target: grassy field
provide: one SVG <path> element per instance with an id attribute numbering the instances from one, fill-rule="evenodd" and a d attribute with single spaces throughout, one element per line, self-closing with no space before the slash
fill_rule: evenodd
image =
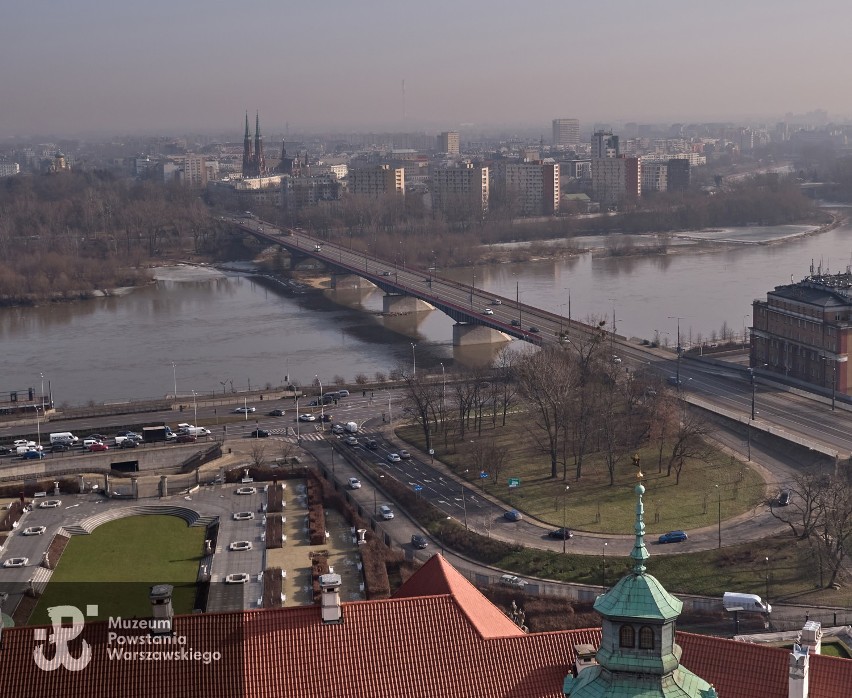
<path id="1" fill-rule="evenodd" d="M 50 623 L 46 608 L 68 603 L 82 609 L 89 604 L 98 604 L 99 616 L 150 617 L 148 593 L 150 585 L 160 583 L 174 584 L 173 606 L 176 613 L 189 613 L 194 606 L 196 589 L 195 584 L 205 533 L 203 528 L 190 528 L 182 519 L 172 516 L 134 516 L 110 522 L 98 527 L 90 536 L 72 536 L 53 575 L 30 620 L 30 624 Z"/>
<path id="2" fill-rule="evenodd" d="M 566 479 L 551 479 L 549 459 L 539 448 L 531 431 L 535 427 L 526 415 L 512 415 L 506 427 L 485 426 L 481 437 L 475 431 L 467 434 L 464 443 L 446 449 L 440 435 L 434 439 L 435 455 L 459 475 L 481 489 L 530 517 L 558 526 L 565 520 L 569 527 L 591 532 L 610 533 L 631 533 L 634 519 L 634 497 L 632 485 L 636 482 L 636 470 L 627 456 L 616 469 L 615 486 L 610 486 L 606 467 L 601 453 L 587 454 L 581 480 L 575 479 L 574 469 L 569 466 Z M 649 533 L 659 533 L 674 529 L 693 529 L 717 524 L 720 506 L 722 520 L 742 514 L 770 497 L 759 475 L 746 464 L 718 452 L 710 463 L 688 462 L 684 467 L 679 484 L 665 474 L 665 464 L 660 468 L 658 450 L 651 444 L 637 451 L 645 478 L 645 521 Z M 471 466 L 477 440 L 491 443 L 507 455 L 497 477 L 491 471 L 487 479 L 480 479 L 478 469 Z M 425 445 L 422 432 L 416 425 L 397 428 L 398 437 L 423 449 Z M 509 477 L 521 479 L 520 487 L 508 488 Z"/>

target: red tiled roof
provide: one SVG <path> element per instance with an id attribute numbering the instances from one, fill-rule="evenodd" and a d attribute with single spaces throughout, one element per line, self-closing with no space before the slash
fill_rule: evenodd
<path id="1" fill-rule="evenodd" d="M 393 598 L 423 597 L 433 595 L 448 594 L 454 598 L 461 610 L 483 638 L 491 638 L 523 635 L 523 631 L 485 597 L 441 555 L 434 555 L 394 593 Z"/>

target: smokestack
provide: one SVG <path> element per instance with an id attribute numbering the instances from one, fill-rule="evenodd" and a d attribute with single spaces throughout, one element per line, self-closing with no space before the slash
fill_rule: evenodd
<path id="1" fill-rule="evenodd" d="M 172 633 L 172 623 L 173 617 L 172 598 L 173 586 L 166 584 L 161 584 L 150 587 L 149 598 L 152 608 L 153 621 L 150 625 L 151 634 L 156 635 L 166 635 Z"/>
<path id="2" fill-rule="evenodd" d="M 340 575 L 334 573 L 330 573 L 319 576 L 319 583 L 321 590 L 321 611 L 323 623 L 328 624 L 338 624 L 343 622 L 339 591 L 340 586 L 342 581 Z"/>

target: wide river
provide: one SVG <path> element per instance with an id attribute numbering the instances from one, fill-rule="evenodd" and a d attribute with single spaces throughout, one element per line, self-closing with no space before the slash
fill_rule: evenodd
<path id="1" fill-rule="evenodd" d="M 488 359 L 494 353 L 487 348 L 453 349 L 450 318 L 437 311 L 408 316 L 381 318 L 381 291 L 313 294 L 290 296 L 271 291 L 242 273 L 181 266 L 159 269 L 156 283 L 121 296 L 0 311 L 0 342 L 3 358 L 1 393 L 51 386 L 56 404 L 120 401 L 173 394 L 188 395 L 281 385 L 286 375 L 306 385 L 318 376 L 324 387 L 340 377 L 350 381 L 361 372 L 370 378 L 399 366 L 434 372 Z M 825 271 L 844 271 L 852 260 L 852 227 L 848 224 L 819 235 L 801 236 L 804 226 L 738 229 L 689 235 L 738 242 L 733 248 L 719 249 L 676 241 L 668 255 L 616 257 L 587 253 L 573 258 L 448 270 L 442 274 L 470 284 L 475 272 L 476 286 L 513 299 L 518 291 L 522 302 L 569 316 L 575 319 L 601 318 L 611 327 L 614 312 L 617 334 L 675 343 L 678 316 L 684 341 L 712 338 L 725 324 L 739 336 L 750 323 L 752 301 L 776 286 L 806 277 L 812 260 Z M 587 238 L 579 241 L 590 248 L 607 244 L 601 239 Z M 770 246 L 755 243 L 776 240 Z"/>

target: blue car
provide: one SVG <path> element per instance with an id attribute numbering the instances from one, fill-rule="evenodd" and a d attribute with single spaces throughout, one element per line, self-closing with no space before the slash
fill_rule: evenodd
<path id="1" fill-rule="evenodd" d="M 503 515 L 506 520 L 514 522 L 522 520 L 522 514 L 516 509 L 511 510 L 507 511 Z"/>
<path id="2" fill-rule="evenodd" d="M 38 451 L 34 450 L 30 450 L 21 455 L 22 459 L 42 459 L 45 457 L 43 452 Z"/>
<path id="3" fill-rule="evenodd" d="M 672 531 L 664 534 L 659 537 L 658 542 L 661 544 L 678 542 L 682 542 L 688 539 L 687 532 L 678 530 L 680 531 Z"/>

